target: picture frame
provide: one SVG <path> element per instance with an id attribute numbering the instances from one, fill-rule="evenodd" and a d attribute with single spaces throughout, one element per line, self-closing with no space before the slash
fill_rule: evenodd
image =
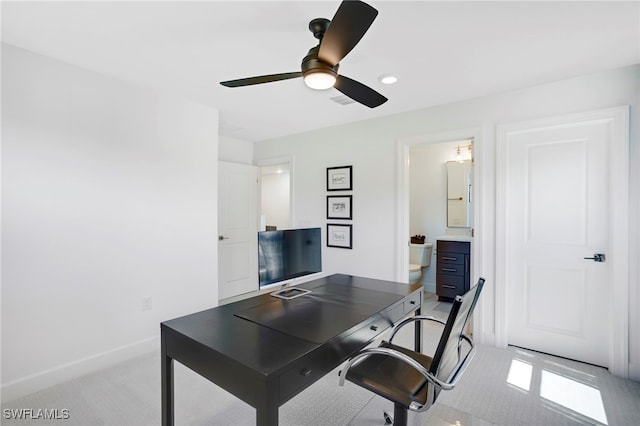
<path id="1" fill-rule="evenodd" d="M 352 249 L 352 224 L 327 224 L 327 247 L 331 247 L 348 249 Z"/>
<path id="2" fill-rule="evenodd" d="M 327 219 L 352 220 L 352 195 L 340 195 L 338 196 L 327 196 Z"/>
<path id="3" fill-rule="evenodd" d="M 345 191 L 353 189 L 352 180 L 352 166 L 342 166 L 338 167 L 331 167 L 327 168 L 327 191 Z"/>

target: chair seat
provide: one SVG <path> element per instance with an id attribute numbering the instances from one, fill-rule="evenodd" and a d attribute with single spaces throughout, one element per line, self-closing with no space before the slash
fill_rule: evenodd
<path id="1" fill-rule="evenodd" d="M 388 356 L 373 354 L 350 368 L 347 373 L 346 379 L 394 402 L 408 408 L 412 401 L 417 401 L 424 404 L 427 398 L 427 381 L 423 375 L 401 360 Z M 421 364 L 428 370 L 433 358 L 384 341 L 379 346 L 396 350 L 409 356 Z"/>

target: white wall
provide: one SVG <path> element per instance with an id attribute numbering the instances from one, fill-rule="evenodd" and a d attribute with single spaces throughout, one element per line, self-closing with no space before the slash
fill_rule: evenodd
<path id="1" fill-rule="evenodd" d="M 5 401 L 140 352 L 159 348 L 159 322 L 217 304 L 217 196 L 218 110 L 164 95 L 9 46 L 2 45 L 2 395 Z M 152 297 L 152 310 L 141 311 L 142 297 Z"/>
<path id="2" fill-rule="evenodd" d="M 481 252 L 480 264 L 475 265 L 475 273 L 488 279 L 480 314 L 484 330 L 480 340 L 491 343 L 494 329 L 494 293 L 491 283 L 495 275 L 495 128 L 499 124 L 623 105 L 631 105 L 630 192 L 631 217 L 630 274 L 630 369 L 633 376 L 640 380 L 640 294 L 638 279 L 639 246 L 640 150 L 638 144 L 639 69 L 637 65 L 538 86 L 363 122 L 330 128 L 257 143 L 254 149 L 255 159 L 295 155 L 296 163 L 294 203 L 299 227 L 308 224 L 325 225 L 325 167 L 353 165 L 354 181 L 353 200 L 354 250 L 323 249 L 324 270 L 395 280 L 402 265 L 395 265 L 397 241 L 406 241 L 406 235 L 396 235 L 398 193 L 396 184 L 398 163 L 397 146 L 399 141 L 467 129 L 482 129 L 482 137 L 473 143 L 479 179 L 476 183 L 476 200 L 479 204 L 479 217 L 475 217 L 476 237 L 475 249 Z M 358 108 L 357 103 L 341 108 Z"/>
<path id="3" fill-rule="evenodd" d="M 239 139 L 220 135 L 219 137 L 218 160 L 241 164 L 252 165 L 253 163 L 253 143 Z"/>
<path id="4" fill-rule="evenodd" d="M 388 221 L 395 216 L 395 163 L 394 132 L 382 126 L 377 126 L 375 136 L 361 124 L 324 129 L 314 132 L 257 143 L 254 148 L 255 160 L 295 155 L 294 187 L 292 200 L 295 213 L 295 220 L 291 227 L 321 227 L 326 238 L 326 196 L 341 194 L 326 192 L 326 167 L 352 165 L 354 190 L 344 194 L 353 193 L 353 250 L 323 247 L 323 272 L 328 273 L 344 272 L 367 277 L 395 278 L 395 266 L 393 261 L 385 256 L 394 251 L 390 245 L 395 241 L 395 227 Z M 329 221 L 336 224 L 342 221 Z M 379 262 L 370 260 L 380 258 Z"/>

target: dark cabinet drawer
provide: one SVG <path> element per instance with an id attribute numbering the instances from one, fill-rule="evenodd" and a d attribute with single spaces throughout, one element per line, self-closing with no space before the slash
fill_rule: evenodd
<path id="1" fill-rule="evenodd" d="M 448 298 L 452 298 L 465 292 L 465 276 L 437 275 L 436 282 L 436 291 L 439 296 Z"/>
<path id="2" fill-rule="evenodd" d="M 463 265 L 465 258 L 465 254 L 457 253 L 437 251 L 437 264 L 452 264 Z"/>
<path id="3" fill-rule="evenodd" d="M 445 252 L 463 254 L 470 254 L 470 243 L 465 241 L 457 241 L 437 240 L 437 252 Z"/>
<path id="4" fill-rule="evenodd" d="M 464 259 L 462 264 L 437 263 L 437 275 L 441 274 L 456 275 L 464 276 L 466 269 L 464 263 Z"/>

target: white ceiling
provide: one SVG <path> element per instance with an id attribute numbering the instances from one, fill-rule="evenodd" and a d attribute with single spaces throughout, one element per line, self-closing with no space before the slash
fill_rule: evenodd
<path id="1" fill-rule="evenodd" d="M 563 79 L 640 62 L 640 2 L 492 2 L 368 1 L 380 14 L 358 46 L 341 62 L 340 72 L 371 87 L 388 97 L 390 101 L 373 110 L 356 103 L 341 106 L 329 98 L 342 95 L 334 89 L 318 92 L 307 89 L 301 79 L 233 89 L 220 86 L 219 81 L 274 73 L 299 71 L 301 60 L 317 42 L 307 28 L 309 21 L 317 17 L 332 18 L 340 1 L 222 1 L 60 2 L 2 2 L 2 41 L 7 43 L 118 78 L 210 105 L 220 110 L 220 134 L 250 142 L 452 102 Z M 376 80 L 382 73 L 396 73 L 400 82 L 389 87 Z"/>

